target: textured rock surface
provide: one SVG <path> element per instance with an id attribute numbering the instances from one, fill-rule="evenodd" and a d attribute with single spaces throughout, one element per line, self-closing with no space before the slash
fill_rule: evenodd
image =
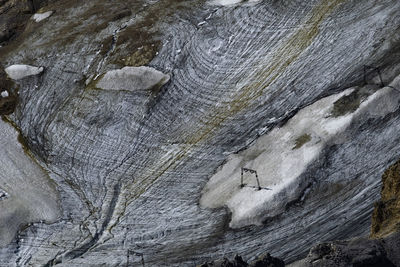
<path id="1" fill-rule="evenodd" d="M 379 198 L 380 178 L 383 171 L 398 158 L 400 131 L 399 107 L 400 93 L 388 87 L 381 88 L 377 71 L 369 69 L 364 73 L 364 65 L 379 66 L 385 85 L 400 87 L 394 79 L 399 75 L 399 48 L 400 2 L 396 0 L 373 1 L 327 0 L 299 1 L 264 1 L 223 6 L 205 1 L 74 1 L 51 2 L 46 9 L 55 11 L 53 15 L 39 23 L 29 20 L 25 29 L 11 44 L 0 48 L 0 60 L 3 68 L 15 64 L 26 64 L 46 67 L 42 75 L 28 77 L 19 81 L 19 100 L 15 112 L 8 117 L 19 128 L 30 150 L 56 184 L 60 199 L 60 219 L 51 224 L 37 223 L 23 229 L 11 242 L 0 249 L 0 266 L 76 266 L 163 265 L 190 266 L 237 253 L 248 256 L 247 261 L 267 250 L 288 262 L 296 260 L 315 242 L 354 236 L 368 233 L 373 202 Z M 271 218 L 263 217 L 263 225 L 251 225 L 235 230 L 229 228 L 230 212 L 227 208 L 210 209 L 199 206 L 202 190 L 219 166 L 232 154 L 246 148 L 261 135 L 282 126 L 300 110 L 325 97 L 342 92 L 349 88 L 358 88 L 363 91 L 342 101 L 351 105 L 337 114 L 357 113 L 345 131 L 333 141 L 325 144 L 316 158 L 309 162 L 300 176 L 310 183 L 304 188 L 308 193 L 299 201 L 285 206 L 285 212 Z M 155 96 L 143 91 L 93 90 L 90 82 L 97 76 L 126 66 L 147 65 L 171 76 L 171 80 Z M 367 87 L 382 98 L 378 103 L 361 114 L 356 107 L 367 99 L 363 92 Z M 239 181 L 239 173 L 232 179 Z M 17 95 L 15 88 L 10 93 Z"/>

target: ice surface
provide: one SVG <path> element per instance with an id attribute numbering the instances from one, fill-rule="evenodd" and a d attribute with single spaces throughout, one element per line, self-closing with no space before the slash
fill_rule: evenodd
<path id="1" fill-rule="evenodd" d="M 30 76 L 40 74 L 44 69 L 43 67 L 39 67 L 27 65 L 17 64 L 16 65 L 12 65 L 6 68 L 5 67 L 5 71 L 10 78 L 16 80 L 17 80 Z"/>

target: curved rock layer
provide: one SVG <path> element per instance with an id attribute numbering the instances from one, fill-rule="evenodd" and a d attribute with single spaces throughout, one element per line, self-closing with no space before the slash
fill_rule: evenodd
<path id="1" fill-rule="evenodd" d="M 11 266 L 96 266 L 103 265 L 189 266 L 236 253 L 253 257 L 267 251 L 289 262 L 296 260 L 315 242 L 354 236 L 368 232 L 373 204 L 379 197 L 380 177 L 384 169 L 398 157 L 400 132 L 398 82 L 400 54 L 399 49 L 400 2 L 393 0 L 374 1 L 326 0 L 302 1 L 213 1 L 83 1 L 70 0 L 50 3 L 42 12 L 54 11 L 52 15 L 41 22 L 29 21 L 23 33 L 12 43 L 0 49 L 0 60 L 4 67 L 22 64 L 45 67 L 42 74 L 18 79 L 19 99 L 15 112 L 9 118 L 18 126 L 30 149 L 57 185 L 60 197 L 61 214 L 55 224 L 35 223 L 20 231 L 13 241 L 0 249 L 0 265 Z M 262 213 L 260 226 L 247 223 L 236 229 L 230 228 L 231 214 L 227 208 L 210 209 L 199 205 L 202 191 L 208 181 L 229 156 L 247 147 L 261 135 L 276 131 L 304 108 L 330 95 L 339 93 L 350 87 L 360 92 L 340 101 L 333 114 L 355 114 L 344 130 L 331 141 L 325 142 L 317 156 L 308 162 L 297 176 L 306 182 L 294 192 L 286 191 L 293 200 L 271 216 Z M 156 92 L 144 90 L 102 90 L 92 85 L 104 74 L 124 67 L 147 65 L 169 76 L 171 80 Z M 363 104 L 374 95 L 380 95 L 376 104 L 359 112 Z M 239 185 L 240 172 L 226 178 Z M 379 67 L 379 72 L 363 65 Z"/>

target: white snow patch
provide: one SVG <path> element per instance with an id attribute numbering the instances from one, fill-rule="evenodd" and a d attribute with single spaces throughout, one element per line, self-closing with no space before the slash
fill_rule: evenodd
<path id="1" fill-rule="evenodd" d="M 282 127 L 274 129 L 266 135 L 262 136 L 247 149 L 237 154 L 230 155 L 227 161 L 208 182 L 203 191 L 200 203 L 201 207 L 214 208 L 226 206 L 232 211 L 232 219 L 229 227 L 237 228 L 253 224 L 259 225 L 267 217 L 274 216 L 282 212 L 287 203 L 299 198 L 308 184 L 303 175 L 308 165 L 317 159 L 326 144 L 340 141 L 340 137 L 355 117 L 362 112 L 370 112 L 379 102 L 380 95 L 390 93 L 390 88 L 385 88 L 372 95 L 360 105 L 356 112 L 338 117 L 332 117 L 331 113 L 335 101 L 351 93 L 354 89 L 349 89 L 341 93 L 324 98 L 301 110 Z M 273 190 L 260 190 L 250 187 L 240 187 L 241 167 L 257 170 L 261 186 Z M 250 186 L 257 186 L 255 175 L 244 173 L 244 183 Z M 305 142 L 301 147 L 294 149 L 298 138 L 305 135 L 309 136 L 310 141 Z"/>
<path id="2" fill-rule="evenodd" d="M 53 11 L 46 11 L 48 12 L 41 13 L 37 13 L 32 16 L 32 18 L 35 22 L 39 22 L 43 20 L 48 18 L 49 17 L 53 14 Z"/>
<path id="3" fill-rule="evenodd" d="M 140 67 L 125 67 L 121 69 L 108 71 L 101 79 L 97 82 L 96 87 L 106 90 L 127 90 L 131 91 L 142 90 L 148 90 L 153 88 L 156 86 L 161 86 L 168 82 L 170 78 L 169 75 L 163 73 L 153 68 L 149 67 L 142 66 Z"/>
<path id="4" fill-rule="evenodd" d="M 12 65 L 6 68 L 5 67 L 5 71 L 10 78 L 14 80 L 18 80 L 26 77 L 40 74 L 44 69 L 43 67 L 39 67 L 27 65 L 17 64 L 16 65 Z"/>
<path id="5" fill-rule="evenodd" d="M 2 91 L 1 93 L 1 97 L 3 97 L 4 98 L 9 96 L 9 93 L 6 91 Z"/>
<path id="6" fill-rule="evenodd" d="M 0 192 L 0 209 L 1 213 L 0 220 L 0 248 L 6 245 L 13 239 L 15 234 L 20 226 L 35 221 L 44 220 L 47 222 L 54 222 L 60 214 L 58 203 L 58 195 L 55 183 L 50 180 L 46 172 L 30 157 L 25 152 L 17 138 L 19 133 L 11 126 L 0 119 L 0 183 L 1 187 Z"/>

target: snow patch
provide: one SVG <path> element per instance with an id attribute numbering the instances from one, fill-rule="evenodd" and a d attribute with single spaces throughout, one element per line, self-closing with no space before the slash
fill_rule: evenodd
<path id="1" fill-rule="evenodd" d="M 5 71 L 10 78 L 14 80 L 18 80 L 29 76 L 37 75 L 43 72 L 44 68 L 42 67 L 31 66 L 29 65 L 15 64 L 17 65 L 12 65 L 6 68 L 5 67 Z"/>
<path id="2" fill-rule="evenodd" d="M 37 13 L 32 16 L 32 18 L 35 22 L 39 22 L 43 20 L 48 18 L 49 17 L 53 14 L 53 11 L 46 11 L 48 12 L 41 13 Z"/>
<path id="3" fill-rule="evenodd" d="M 360 105 L 359 109 L 352 113 L 338 117 L 330 116 L 336 100 L 351 93 L 354 89 L 349 89 L 341 93 L 324 98 L 301 110 L 282 127 L 273 129 L 272 131 L 256 140 L 253 145 L 237 154 L 230 155 L 227 161 L 208 182 L 203 190 L 200 205 L 207 208 L 216 208 L 227 206 L 232 212 L 232 219 L 229 227 L 236 228 L 254 224 L 259 225 L 267 218 L 275 216 L 283 212 L 286 204 L 301 197 L 302 192 L 306 189 L 309 182 L 304 174 L 308 166 L 317 159 L 327 143 L 338 143 L 341 135 L 360 112 L 368 113 L 370 109 L 377 105 L 382 94 L 390 92 L 390 88 L 385 88 L 372 95 Z M 273 190 L 258 190 L 252 186 L 256 187 L 257 183 L 254 175 L 244 173 L 244 184 L 250 185 L 241 188 L 241 167 L 252 169 L 257 171 L 261 186 Z"/>
<path id="4" fill-rule="evenodd" d="M 2 95 L 0 96 L 4 98 L 9 96 L 9 93 L 6 91 L 2 91 L 0 95 Z"/>
<path id="5" fill-rule="evenodd" d="M 96 87 L 106 90 L 126 90 L 131 91 L 144 90 L 148 90 L 152 89 L 156 87 L 160 87 L 169 81 L 170 76 L 150 67 L 140 66 L 142 67 L 125 67 L 121 69 L 108 71 L 101 79 L 97 82 Z"/>
<path id="6" fill-rule="evenodd" d="M 53 222 L 57 220 L 60 214 L 58 202 L 59 201 L 55 183 L 50 180 L 47 173 L 31 157 L 27 155 L 17 138 L 19 134 L 14 128 L 4 121 L 0 120 L 0 200 L 0 209 L 1 213 L 0 220 L 0 248 L 6 245 L 13 239 L 15 234 L 20 226 L 36 221 L 43 220 L 47 222 Z"/>

